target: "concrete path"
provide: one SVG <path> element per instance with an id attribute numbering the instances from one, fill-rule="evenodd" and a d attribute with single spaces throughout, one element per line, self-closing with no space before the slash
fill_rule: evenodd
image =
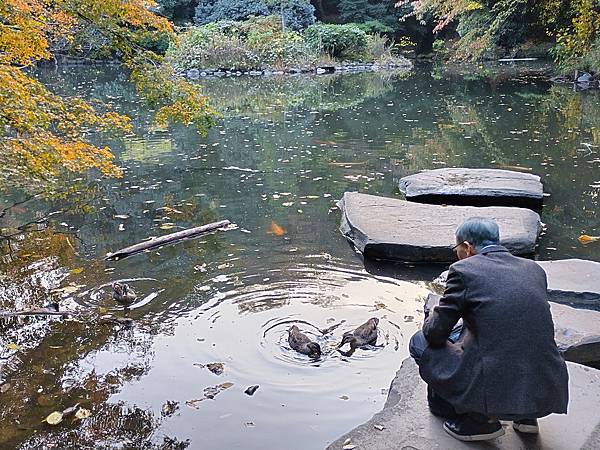
<path id="1" fill-rule="evenodd" d="M 502 423 L 506 431 L 505 435 L 494 440 L 477 443 L 464 443 L 456 440 L 444 432 L 442 426 L 443 421 L 430 414 L 427 408 L 426 387 L 418 375 L 418 368 L 412 359 L 407 359 L 403 363 L 392 383 L 385 407 L 370 420 L 354 429 L 331 444 L 327 449 L 334 450 L 428 450 L 432 449 L 447 450 L 477 450 L 481 449 L 524 450 L 600 450 L 600 370 L 593 369 L 576 364 L 568 363 L 570 379 L 570 396 L 569 413 L 565 415 L 552 415 L 540 420 L 540 435 L 521 435 L 513 430 L 510 422 Z"/>

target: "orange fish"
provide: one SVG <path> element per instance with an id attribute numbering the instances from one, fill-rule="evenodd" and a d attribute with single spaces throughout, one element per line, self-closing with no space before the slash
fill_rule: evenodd
<path id="1" fill-rule="evenodd" d="M 277 236 L 282 236 L 286 234 L 286 230 L 276 223 L 277 222 L 272 221 L 269 227 L 269 229 L 268 233 L 271 233 Z"/>
<path id="2" fill-rule="evenodd" d="M 580 242 L 585 245 L 590 243 L 593 242 L 600 240 L 600 236 L 593 236 L 585 235 L 585 234 L 578 237 L 579 242 Z"/>

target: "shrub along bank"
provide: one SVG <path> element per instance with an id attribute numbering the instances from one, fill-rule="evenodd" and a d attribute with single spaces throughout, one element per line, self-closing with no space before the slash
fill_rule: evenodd
<path id="1" fill-rule="evenodd" d="M 225 20 L 191 28 L 180 36 L 179 43 L 171 46 L 167 53 L 167 59 L 174 68 L 179 71 L 194 69 L 222 69 L 246 71 L 251 70 L 282 70 L 288 68 L 312 68 L 323 65 L 335 65 L 339 61 L 358 61 L 384 65 L 391 64 L 405 65 L 407 60 L 394 54 L 392 45 L 381 35 L 367 33 L 357 25 L 351 24 L 338 25 L 317 23 L 309 26 L 302 32 L 283 28 L 279 16 L 266 16 L 262 17 L 252 17 L 244 21 L 235 21 Z"/>

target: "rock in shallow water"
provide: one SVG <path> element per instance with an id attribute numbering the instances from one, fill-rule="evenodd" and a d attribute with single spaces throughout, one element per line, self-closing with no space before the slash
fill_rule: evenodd
<path id="1" fill-rule="evenodd" d="M 572 363 L 567 363 L 569 374 L 569 390 L 570 400 L 568 415 L 551 415 L 539 420 L 540 432 L 539 436 L 527 436 L 516 433 L 509 422 L 503 422 L 507 434 L 494 440 L 481 442 L 461 442 L 449 436 L 442 428 L 443 420 L 430 414 L 427 407 L 425 383 L 419 377 L 418 368 L 411 358 L 403 361 L 402 365 L 391 384 L 387 401 L 382 411 L 376 414 L 367 422 L 357 427 L 332 443 L 327 450 L 340 450 L 349 439 L 357 449 L 366 450 L 411 449 L 438 449 L 443 450 L 458 449 L 502 449 L 506 450 L 532 448 L 540 450 L 571 449 L 583 449 L 590 450 L 600 448 L 600 415 L 594 413 L 600 409 L 600 371 Z"/>
<path id="2" fill-rule="evenodd" d="M 566 260 L 546 261 L 538 261 L 538 263 L 546 272 L 548 280 L 548 290 L 551 300 L 561 303 L 567 303 L 579 305 L 586 305 L 600 308 L 600 263 L 581 259 L 564 259 Z"/>
<path id="3" fill-rule="evenodd" d="M 367 257 L 413 262 L 440 263 L 452 262 L 455 258 L 452 250 L 455 240 L 454 233 L 457 227 L 467 219 L 474 216 L 497 219 L 500 227 L 501 243 L 513 253 L 519 255 L 533 253 L 541 227 L 540 216 L 531 210 L 520 208 L 494 207 L 444 206 L 414 203 L 407 201 L 352 192 L 346 192 L 338 205 L 342 212 L 340 231 Z"/>
<path id="4" fill-rule="evenodd" d="M 442 169 L 429 170 L 401 178 L 399 185 L 400 191 L 405 194 L 408 200 L 426 203 L 446 203 L 453 204 L 523 206 L 538 208 L 542 206 L 543 198 L 543 187 L 539 176 L 532 174 L 506 170 L 496 169 L 442 168 Z"/>

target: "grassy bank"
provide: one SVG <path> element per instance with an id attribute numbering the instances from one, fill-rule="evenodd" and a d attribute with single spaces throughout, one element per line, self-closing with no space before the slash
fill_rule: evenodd
<path id="1" fill-rule="evenodd" d="M 195 69 L 262 70 L 282 70 L 292 68 L 306 69 L 326 65 L 335 65 L 344 61 L 382 64 L 406 64 L 407 60 L 395 53 L 395 49 L 383 36 L 368 33 L 353 24 L 338 25 L 317 23 L 310 26 L 301 32 L 283 28 L 279 16 L 267 16 L 265 17 L 253 17 L 244 21 L 221 21 L 191 28 L 180 35 L 179 42 L 170 46 L 167 52 L 167 60 L 175 70 L 181 71 Z"/>

